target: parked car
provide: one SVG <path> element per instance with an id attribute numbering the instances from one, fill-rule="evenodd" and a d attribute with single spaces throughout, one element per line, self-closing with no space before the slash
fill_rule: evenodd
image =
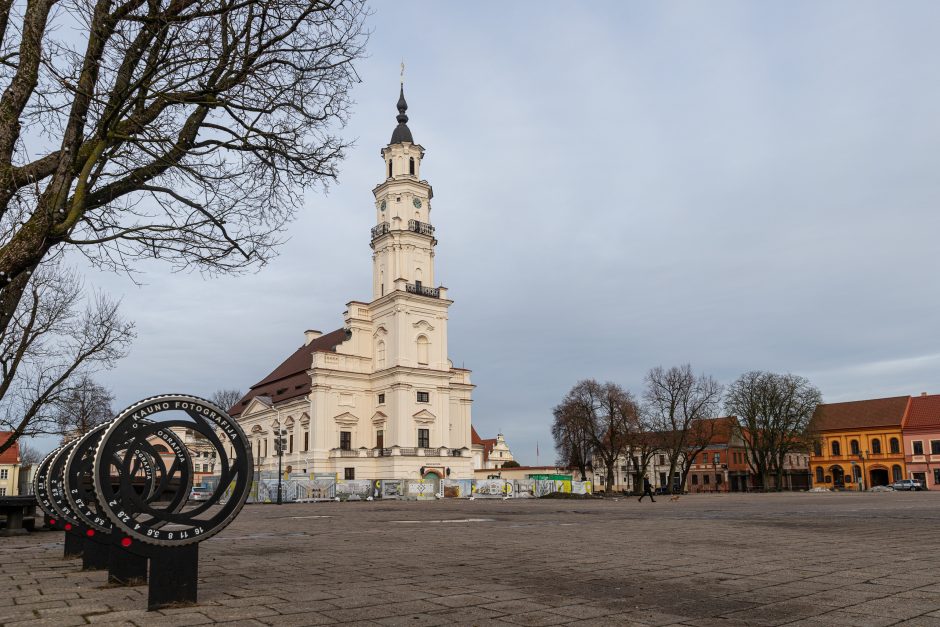
<path id="1" fill-rule="evenodd" d="M 906 479 L 904 480 L 897 481 L 890 485 L 894 490 L 905 491 L 918 491 L 923 490 L 923 484 L 918 480 Z"/>
<path id="2" fill-rule="evenodd" d="M 204 501 L 209 500 L 211 495 L 211 491 L 207 488 L 199 486 L 194 486 L 191 490 L 189 500 L 194 501 Z"/>

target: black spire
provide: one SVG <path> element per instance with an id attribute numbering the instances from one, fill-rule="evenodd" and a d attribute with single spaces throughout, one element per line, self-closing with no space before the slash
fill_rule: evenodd
<path id="1" fill-rule="evenodd" d="M 407 125 L 408 117 L 406 113 L 408 106 L 403 93 L 403 87 L 402 85 L 397 106 L 399 113 L 397 117 L 398 124 L 394 130 L 389 144 L 393 144 L 405 142 L 414 143 L 411 132 Z"/>

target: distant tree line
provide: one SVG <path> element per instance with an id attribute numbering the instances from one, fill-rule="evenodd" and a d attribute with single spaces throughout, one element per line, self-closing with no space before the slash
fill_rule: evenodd
<path id="1" fill-rule="evenodd" d="M 559 464 L 578 469 L 582 480 L 586 480 L 588 468 L 598 464 L 602 467 L 605 491 L 613 489 L 614 471 L 619 459 L 628 458 L 637 476 L 645 476 L 655 454 L 664 456 L 669 466 L 668 491 L 685 485 L 693 460 L 715 439 L 719 411 L 732 418 L 730 435 L 742 441 L 750 469 L 762 487 L 769 486 L 769 477 L 777 477 L 776 486 L 782 485 L 785 460 L 790 453 L 808 451 L 812 441 L 810 422 L 816 407 L 821 401 L 821 392 L 806 379 L 797 375 L 755 371 L 743 374 L 726 389 L 710 375 L 695 373 L 689 364 L 667 368 L 655 367 L 646 374 L 640 399 L 616 383 L 587 379 L 576 383 L 555 408 L 552 432 Z"/>

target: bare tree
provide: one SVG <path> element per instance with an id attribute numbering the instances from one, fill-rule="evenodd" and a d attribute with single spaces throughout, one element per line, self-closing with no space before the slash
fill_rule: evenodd
<path id="1" fill-rule="evenodd" d="M 602 384 L 594 380 L 584 380 L 575 385 L 556 410 L 556 415 L 564 415 L 571 424 L 571 429 L 587 441 L 594 458 L 600 457 L 605 469 L 605 491 L 609 491 L 613 488 L 614 469 L 618 459 L 624 455 L 629 445 L 632 434 L 636 431 L 638 422 L 638 407 L 631 394 L 617 385 L 609 382 Z"/>
<path id="2" fill-rule="evenodd" d="M 580 473 L 581 481 L 585 481 L 587 477 L 587 468 L 591 461 L 593 450 L 590 438 L 583 424 L 578 418 L 576 410 L 572 405 L 563 403 L 553 409 L 554 420 L 551 428 L 557 454 L 557 463 L 562 466 L 570 468 L 577 467 Z"/>
<path id="3" fill-rule="evenodd" d="M 22 3 L 0 0 L 0 333 L 7 329 L 39 263 L 58 251 L 74 248 L 102 267 L 134 273 L 137 259 L 163 259 L 178 269 L 195 269 L 211 273 L 240 271 L 266 263 L 302 199 L 303 189 L 333 181 L 347 145 L 332 133 L 348 118 L 350 88 L 358 79 L 352 65 L 365 51 L 365 0 L 29 0 Z"/>
<path id="4" fill-rule="evenodd" d="M 219 389 L 213 393 L 210 399 L 214 404 L 226 411 L 230 409 L 240 401 L 243 395 L 238 389 Z"/>
<path id="5" fill-rule="evenodd" d="M 112 408 L 114 397 L 110 391 L 96 382 L 88 374 L 78 377 L 76 381 L 61 393 L 55 402 L 53 414 L 58 434 L 65 440 L 85 435 L 95 427 L 112 419 L 114 415 Z"/>
<path id="6" fill-rule="evenodd" d="M 675 489 L 674 477 L 678 471 L 680 476 L 679 491 L 684 487 L 694 456 L 704 450 L 713 435 L 714 421 L 708 420 L 714 417 L 721 399 L 722 386 L 710 376 L 694 374 L 690 365 L 686 365 L 665 369 L 658 367 L 651 369 L 645 378 L 646 384 L 644 398 L 660 448 L 667 455 L 669 462 L 669 489 L 672 493 Z"/>
<path id="7" fill-rule="evenodd" d="M 118 304 L 101 295 L 93 295 L 83 300 L 81 282 L 73 271 L 63 270 L 57 263 L 43 266 L 31 276 L 27 286 L 26 297 L 21 300 L 8 324 L 0 333 L 0 430 L 12 430 L 12 436 L 0 446 L 0 453 L 22 437 L 58 431 L 55 418 L 59 405 L 91 372 L 112 367 L 125 353 L 134 336 L 133 324 L 123 321 L 118 312 Z"/>
<path id="8" fill-rule="evenodd" d="M 822 400 L 821 392 L 806 379 L 797 375 L 752 371 L 742 375 L 729 387 L 725 401 L 725 407 L 728 412 L 737 416 L 736 429 L 745 446 L 748 462 L 762 489 L 769 488 L 769 477 L 774 475 L 776 488 L 781 490 L 786 457 L 792 452 L 806 452 L 812 444 L 811 420 L 816 407 Z"/>
<path id="9" fill-rule="evenodd" d="M 643 479 L 647 473 L 654 456 L 661 448 L 661 441 L 654 428 L 654 420 L 647 406 L 638 406 L 636 429 L 630 435 L 626 454 L 628 458 L 628 468 L 631 472 L 633 491 L 643 490 Z"/>
<path id="10" fill-rule="evenodd" d="M 43 454 L 28 441 L 23 439 L 19 440 L 19 447 L 20 465 L 25 467 L 38 464 L 43 459 Z"/>

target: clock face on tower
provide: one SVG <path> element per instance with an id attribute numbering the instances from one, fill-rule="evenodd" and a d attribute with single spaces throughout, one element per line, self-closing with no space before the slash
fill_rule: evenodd
<path id="1" fill-rule="evenodd" d="M 386 201 L 384 200 L 382 200 L 380 206 L 380 208 L 383 212 L 386 208 Z"/>
<path id="2" fill-rule="evenodd" d="M 422 204 L 421 199 L 417 197 L 413 199 L 413 204 L 415 208 L 419 208 L 419 210 L 422 206 Z"/>

